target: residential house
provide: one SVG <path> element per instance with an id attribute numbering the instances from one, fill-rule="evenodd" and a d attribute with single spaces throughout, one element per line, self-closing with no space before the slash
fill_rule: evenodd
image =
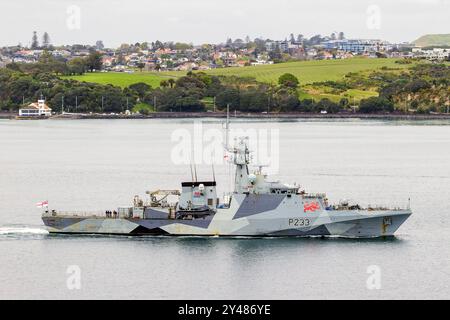
<path id="1" fill-rule="evenodd" d="M 348 59 L 354 57 L 354 55 L 350 52 L 342 51 L 338 50 L 336 53 L 336 54 L 335 58 L 338 59 Z"/>
<path id="2" fill-rule="evenodd" d="M 109 68 L 112 67 L 115 61 L 116 60 L 112 57 L 107 56 L 103 56 L 102 59 L 102 63 L 105 68 Z"/>
<path id="3" fill-rule="evenodd" d="M 71 52 L 67 50 L 54 50 L 50 52 L 52 53 L 51 54 L 55 57 L 60 57 L 67 58 L 71 56 Z"/>
<path id="4" fill-rule="evenodd" d="M 306 51 L 306 57 L 310 59 L 311 59 L 317 56 L 318 52 L 317 49 L 313 48 L 308 48 Z"/>
<path id="5" fill-rule="evenodd" d="M 175 68 L 178 71 L 186 71 L 197 70 L 199 68 L 198 64 L 197 64 L 193 62 L 187 62 L 180 65 Z"/>
<path id="6" fill-rule="evenodd" d="M 0 55 L 0 68 L 2 68 L 6 67 L 6 65 L 12 62 L 11 58 L 4 56 Z"/>
<path id="7" fill-rule="evenodd" d="M 223 62 L 225 66 L 236 66 L 237 56 L 234 52 L 227 51 L 225 52 L 220 52 L 220 57 Z"/>
<path id="8" fill-rule="evenodd" d="M 280 42 L 279 43 L 279 47 L 282 52 L 288 52 L 290 43 L 287 41 L 282 41 Z"/>
<path id="9" fill-rule="evenodd" d="M 413 48 L 412 51 L 413 56 L 420 58 L 424 58 L 431 61 L 443 61 L 449 59 L 450 55 L 450 49 L 448 48 L 435 48 L 428 50 L 424 50 L 420 48 Z"/>
<path id="10" fill-rule="evenodd" d="M 45 99 L 41 98 L 42 99 L 39 99 L 37 103 L 32 103 L 30 104 L 26 107 L 20 109 L 19 112 L 19 116 L 26 117 L 36 117 L 51 116 L 51 113 L 52 109 L 48 107 L 49 106 L 45 103 Z"/>
<path id="11" fill-rule="evenodd" d="M 198 69 L 199 70 L 204 70 L 202 71 L 206 70 L 210 70 L 211 68 L 210 66 L 206 64 L 203 64 L 199 66 Z"/>
<path id="12" fill-rule="evenodd" d="M 236 61 L 236 66 L 241 67 L 243 67 L 249 64 L 249 60 L 241 59 L 240 59 Z"/>
<path id="13" fill-rule="evenodd" d="M 254 66 L 260 65 L 273 64 L 273 61 L 270 61 L 268 57 L 269 56 L 259 54 L 256 60 L 251 62 L 251 65 Z"/>
<path id="14" fill-rule="evenodd" d="M 335 56 L 329 51 L 321 51 L 323 52 L 319 53 L 317 58 L 323 60 L 330 60 L 335 58 Z"/>
<path id="15" fill-rule="evenodd" d="M 339 50 L 359 54 L 374 52 L 382 52 L 391 50 L 394 46 L 385 41 L 380 40 L 366 39 L 345 39 L 343 40 L 332 40 L 326 41 L 321 45 L 327 50 L 335 49 Z"/>

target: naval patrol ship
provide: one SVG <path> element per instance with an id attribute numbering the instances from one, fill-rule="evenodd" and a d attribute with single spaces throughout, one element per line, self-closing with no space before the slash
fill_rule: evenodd
<path id="1" fill-rule="evenodd" d="M 250 163 L 250 152 L 248 146 L 248 138 L 243 137 L 235 141 L 234 147 L 225 147 L 230 156 L 229 160 L 235 167 L 234 190 L 221 200 L 217 196 L 215 178 L 210 181 L 190 181 L 181 183 L 181 190 L 158 190 L 147 193 L 149 198 L 145 199 L 135 196 L 132 205 L 101 213 L 87 213 L 65 212 L 47 209 L 42 214 L 43 221 L 49 233 L 80 234 L 100 234 L 136 236 L 151 235 L 186 236 L 209 236 L 290 237 L 330 236 L 362 238 L 392 236 L 412 213 L 410 208 L 364 207 L 344 201 L 337 204 L 330 204 L 325 194 L 313 194 L 307 193 L 299 187 L 269 180 L 260 167 L 252 172 L 249 167 Z"/>
<path id="2" fill-rule="evenodd" d="M 87 213 L 67 212 L 45 209 L 42 215 L 42 219 L 49 233 L 84 234 L 104 234 L 133 236 L 154 235 L 183 236 L 234 236 L 263 237 L 294 237 L 333 236 L 355 238 L 369 238 L 395 235 L 394 233 L 412 213 L 408 203 L 408 208 L 365 207 L 345 201 L 335 204 L 330 204 L 325 194 L 315 194 L 307 193 L 299 187 L 269 180 L 266 174 L 262 173 L 262 166 L 250 173 L 250 162 L 249 137 L 242 137 L 236 140 L 233 147 L 229 147 L 229 111 L 227 110 L 225 157 L 235 166 L 234 183 L 234 190 L 221 201 L 217 196 L 215 178 L 211 181 L 198 181 L 191 168 L 192 181 L 181 183 L 181 190 L 165 190 L 147 191 L 148 197 L 145 201 L 138 196 L 134 197 L 132 206 L 116 208 L 117 210 L 99 213 Z"/>

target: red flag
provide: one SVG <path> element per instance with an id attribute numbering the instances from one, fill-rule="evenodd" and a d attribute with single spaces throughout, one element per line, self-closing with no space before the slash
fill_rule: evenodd
<path id="1" fill-rule="evenodd" d="M 42 201 L 44 202 L 40 202 L 35 205 L 39 208 L 49 207 L 48 206 L 48 201 Z"/>

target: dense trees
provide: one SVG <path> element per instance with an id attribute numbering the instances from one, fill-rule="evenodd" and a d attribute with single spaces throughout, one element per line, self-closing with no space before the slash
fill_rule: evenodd
<path id="1" fill-rule="evenodd" d="M 429 89 L 431 86 L 426 80 L 420 79 L 413 79 L 411 82 L 407 83 L 404 89 L 407 91 L 414 93 L 416 93 L 421 90 L 425 89 Z"/>
<path id="2" fill-rule="evenodd" d="M 293 88 L 297 88 L 299 85 L 299 81 L 297 77 L 290 73 L 285 73 L 279 77 L 278 83 L 282 86 Z"/>
<path id="3" fill-rule="evenodd" d="M 327 98 L 324 98 L 317 103 L 314 110 L 318 112 L 325 111 L 328 113 L 335 113 L 339 112 L 342 108 L 342 106 L 334 102 L 333 102 Z"/>
<path id="4" fill-rule="evenodd" d="M 140 83 L 133 84 L 128 87 L 127 89 L 132 91 L 132 93 L 136 95 L 141 100 L 143 100 L 144 99 L 146 94 L 152 89 L 151 86 L 145 83 L 140 82 Z"/>
<path id="5" fill-rule="evenodd" d="M 48 33 L 46 32 L 45 31 L 42 37 L 41 47 L 39 43 L 37 31 L 33 31 L 33 33 L 31 41 L 31 49 L 35 50 L 40 49 L 47 49 L 52 48 L 51 43 L 50 37 Z"/>
<path id="6" fill-rule="evenodd" d="M 298 97 L 299 94 L 295 86 L 296 80 L 289 76 L 281 77 L 279 86 L 260 83 L 253 78 L 225 77 L 212 76 L 201 72 L 188 74 L 175 80 L 171 78 L 163 82 L 159 88 L 154 88 L 144 83 L 137 83 L 123 89 L 109 85 L 92 84 L 60 79 L 52 72 L 45 72 L 47 63 L 52 63 L 52 56 L 45 56 L 35 71 L 29 73 L 8 69 L 0 70 L 1 108 L 16 110 L 22 105 L 24 98 L 26 103 L 34 101 L 42 94 L 55 112 L 62 111 L 63 103 L 65 112 L 121 112 L 138 104 L 140 109 L 173 112 L 195 112 L 206 111 L 207 107 L 205 103 L 208 99 L 215 99 L 215 110 L 225 110 L 228 104 L 231 110 L 245 112 L 317 112 L 324 110 L 331 112 L 338 112 L 343 107 L 330 101 L 320 101 L 316 103 L 312 101 L 301 102 Z M 82 72 L 85 66 L 81 60 L 74 60 L 67 66 L 74 72 Z M 142 108 L 145 104 L 150 108 Z"/>
<path id="7" fill-rule="evenodd" d="M 239 110 L 245 112 L 256 112 L 267 111 L 269 102 L 267 91 L 264 86 L 259 86 L 257 87 L 251 87 L 245 90 L 241 90 L 239 98 L 240 101 L 239 106 Z"/>
<path id="8" fill-rule="evenodd" d="M 84 58 L 81 58 L 77 57 L 67 62 L 67 72 L 65 73 L 72 75 L 80 75 L 84 74 L 87 70 L 86 62 Z"/>
<path id="9" fill-rule="evenodd" d="M 96 51 L 92 51 L 88 56 L 83 58 L 79 57 L 74 58 L 68 61 L 66 61 L 61 58 L 54 57 L 49 51 L 44 51 L 41 55 L 37 63 L 11 63 L 7 65 L 7 68 L 11 70 L 32 74 L 47 73 L 53 73 L 61 75 L 80 75 L 88 71 L 98 71 L 102 69 L 103 65 L 101 54 Z"/>
<path id="10" fill-rule="evenodd" d="M 33 34 L 31 44 L 31 49 L 38 49 L 39 47 L 39 45 L 37 33 L 36 31 L 33 31 Z"/>
<path id="11" fill-rule="evenodd" d="M 42 40 L 42 47 L 45 48 L 50 48 L 51 44 L 50 37 L 48 33 L 46 31 L 43 35 Z"/>
<path id="12" fill-rule="evenodd" d="M 98 40 L 98 42 L 97 40 L 95 46 L 97 50 L 103 50 L 105 46 L 104 45 L 103 41 L 102 40 Z"/>
<path id="13" fill-rule="evenodd" d="M 94 71 L 98 71 L 102 69 L 102 56 L 99 52 L 95 51 L 92 51 L 86 59 L 85 61 L 86 67 L 89 71 L 93 72 Z"/>
<path id="14" fill-rule="evenodd" d="M 136 65 L 137 68 L 142 72 L 145 67 L 145 64 L 141 62 L 138 62 Z"/>
<path id="15" fill-rule="evenodd" d="M 432 111 L 439 112 L 446 112 L 446 107 L 450 102 L 450 92 L 448 88 L 450 83 L 450 67 L 443 64 L 418 64 L 411 68 L 409 73 L 403 73 L 392 78 L 384 78 L 384 81 L 379 90 L 380 97 L 386 99 L 393 104 L 395 109 L 403 112 L 408 110 L 424 113 Z"/>
<path id="16" fill-rule="evenodd" d="M 300 103 L 298 96 L 298 94 L 296 90 L 290 90 L 287 88 L 279 88 L 272 97 L 272 102 L 271 106 L 273 107 L 277 106 L 281 112 L 286 112 L 299 111 L 299 107 Z"/>
<path id="17" fill-rule="evenodd" d="M 383 97 L 371 97 L 367 99 L 363 99 L 360 104 L 359 111 L 363 113 L 373 113 L 386 112 L 390 112 L 394 111 L 394 107 L 393 103 L 389 100 Z"/>
<path id="18" fill-rule="evenodd" d="M 88 83 L 84 83 L 71 80 L 62 80 L 56 76 L 50 73 L 28 74 L 7 69 L 0 69 L 0 108 L 4 110 L 17 110 L 23 103 L 27 104 L 35 101 L 42 95 L 45 97 L 51 108 L 55 111 L 61 111 L 63 100 L 65 111 L 77 112 L 122 112 L 128 103 L 132 106 L 137 102 L 138 95 L 133 93 L 128 95 L 120 88 L 108 85 L 103 85 Z"/>

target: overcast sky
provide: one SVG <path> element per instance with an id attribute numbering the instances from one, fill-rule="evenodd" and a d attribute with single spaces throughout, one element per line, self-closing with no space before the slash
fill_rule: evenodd
<path id="1" fill-rule="evenodd" d="M 291 33 L 300 33 L 309 37 L 315 34 L 327 35 L 335 31 L 343 31 L 348 38 L 379 38 L 394 42 L 412 41 L 422 35 L 432 33 L 450 33 L 450 0 L 276 0 L 110 0 L 0 0 L 0 46 L 17 44 L 30 45 L 32 32 L 34 29 L 41 35 L 45 30 L 49 33 L 53 44 L 94 44 L 96 40 L 103 40 L 106 46 L 117 46 L 122 43 L 149 42 L 157 40 L 191 42 L 195 44 L 224 42 L 227 37 L 244 39 L 247 34 L 252 38 L 259 37 L 275 39 L 283 39 Z"/>

